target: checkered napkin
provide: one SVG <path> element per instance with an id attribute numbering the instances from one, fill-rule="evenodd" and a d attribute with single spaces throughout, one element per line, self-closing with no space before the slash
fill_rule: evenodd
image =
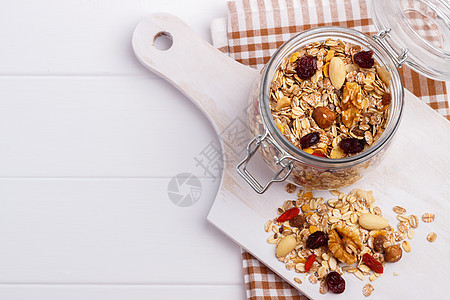
<path id="1" fill-rule="evenodd" d="M 307 29 L 322 26 L 338 26 L 351 27 L 371 35 L 376 31 L 369 14 L 369 0 L 353 0 L 349 1 L 339 0 L 237 0 L 228 2 L 228 17 L 214 20 L 211 24 L 212 39 L 215 47 L 243 64 L 259 69 L 263 67 L 277 48 L 294 35 Z M 242 256 L 247 295 L 249 299 L 308 299 L 253 257 L 247 252 L 243 251 Z M 439 113 L 450 121 L 450 112 L 447 91 L 445 82 L 435 81 L 418 74 L 404 65 L 400 70 L 405 87 Z"/>
<path id="2" fill-rule="evenodd" d="M 337 26 L 350 27 L 369 34 L 375 33 L 376 29 L 370 17 L 369 6 L 371 0 L 240 0 L 228 2 L 228 17 L 214 20 L 211 25 L 212 37 L 214 46 L 231 57 L 243 64 L 259 69 L 263 67 L 277 48 L 294 35 L 307 29 L 322 26 Z M 408 66 L 404 66 L 399 69 L 405 88 L 450 121 L 449 101 L 445 82 L 431 80 L 413 71 Z M 418 32 L 427 30 L 426 24 L 421 27 L 420 21 L 414 26 Z M 434 37 L 427 38 L 432 44 Z"/>

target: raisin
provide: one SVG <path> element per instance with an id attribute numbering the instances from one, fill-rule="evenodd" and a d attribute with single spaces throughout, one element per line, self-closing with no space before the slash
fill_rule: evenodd
<path id="1" fill-rule="evenodd" d="M 297 71 L 297 73 L 298 77 L 304 80 L 311 78 L 315 73 L 317 69 L 317 63 L 315 57 L 305 56 L 298 60 L 296 71 Z"/>
<path id="2" fill-rule="evenodd" d="M 354 61 L 359 67 L 364 68 L 371 68 L 374 64 L 374 59 L 372 58 L 373 52 L 371 51 L 361 51 L 353 56 Z"/>
<path id="3" fill-rule="evenodd" d="M 297 216 L 289 220 L 289 225 L 292 227 L 296 227 L 300 229 L 302 228 L 305 222 L 306 221 L 304 216 L 302 215 L 297 215 Z"/>
<path id="4" fill-rule="evenodd" d="M 315 232 L 309 236 L 306 242 L 306 246 L 311 249 L 315 249 L 328 244 L 328 236 L 325 232 L 321 231 L 317 231 Z"/>
<path id="5" fill-rule="evenodd" d="M 364 142 L 362 139 L 352 138 L 347 138 L 349 139 L 344 139 L 339 143 L 339 147 L 346 153 L 356 153 L 361 152 L 364 148 Z"/>
<path id="6" fill-rule="evenodd" d="M 340 293 L 344 292 L 345 288 L 345 281 L 340 274 L 334 271 L 331 271 L 326 277 L 326 282 L 329 290 L 333 292 L 334 293 Z"/>
<path id="7" fill-rule="evenodd" d="M 374 250 L 377 252 L 383 252 L 384 250 L 384 244 L 387 240 L 385 236 L 383 235 L 379 235 L 375 237 L 373 243 Z"/>
<path id="8" fill-rule="evenodd" d="M 303 149 L 307 148 L 319 142 L 320 138 L 319 133 L 317 132 L 313 132 L 304 136 L 300 139 L 300 143 L 302 148 Z"/>

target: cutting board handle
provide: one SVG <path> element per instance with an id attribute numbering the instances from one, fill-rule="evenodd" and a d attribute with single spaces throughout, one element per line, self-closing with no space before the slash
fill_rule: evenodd
<path id="1" fill-rule="evenodd" d="M 251 86 L 260 74 L 255 70 L 238 63 L 203 40 L 186 24 L 179 18 L 166 13 L 154 13 L 141 21 L 135 29 L 132 40 L 132 46 L 136 56 L 143 65 L 160 76 L 166 79 L 191 99 L 209 118 L 217 132 L 221 132 L 236 114 L 248 104 L 248 96 L 251 91 Z M 155 39 L 161 35 L 169 36 L 173 42 L 171 47 L 164 51 L 157 49 L 154 44 Z"/>

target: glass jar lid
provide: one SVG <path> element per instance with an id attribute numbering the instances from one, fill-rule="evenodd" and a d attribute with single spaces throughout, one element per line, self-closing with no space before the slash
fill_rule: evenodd
<path id="1" fill-rule="evenodd" d="M 372 0 L 372 7 L 374 24 L 379 32 L 383 31 L 388 32 L 387 36 L 385 40 L 389 47 L 400 57 L 402 52 L 408 51 L 408 56 L 404 63 L 419 73 L 432 79 L 446 81 L 450 80 L 450 5 L 444 0 Z"/>

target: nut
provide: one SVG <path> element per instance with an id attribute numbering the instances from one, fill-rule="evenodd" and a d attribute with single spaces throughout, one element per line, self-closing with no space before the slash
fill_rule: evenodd
<path id="1" fill-rule="evenodd" d="M 377 73 L 380 79 L 389 87 L 390 83 L 391 76 L 390 74 L 384 66 L 382 66 L 377 68 Z"/>
<path id="2" fill-rule="evenodd" d="M 283 257 L 287 255 L 295 248 L 296 244 L 296 240 L 294 236 L 293 235 L 289 235 L 284 237 L 279 241 L 279 242 L 276 248 L 276 256 L 279 257 Z"/>
<path id="3" fill-rule="evenodd" d="M 345 80 L 346 73 L 344 63 L 339 57 L 334 57 L 330 60 L 329 69 L 329 77 L 333 86 L 337 89 L 339 90 L 342 86 Z"/>
<path id="4" fill-rule="evenodd" d="M 402 256 L 402 250 L 399 244 L 398 244 L 387 247 L 385 250 L 385 261 L 388 262 L 396 262 L 400 260 Z"/>
<path id="5" fill-rule="evenodd" d="M 312 115 L 313 118 L 319 127 L 323 129 L 330 127 L 333 123 L 336 118 L 336 113 L 329 109 L 325 107 L 316 107 L 313 112 Z"/>
<path id="6" fill-rule="evenodd" d="M 370 230 L 378 229 L 382 229 L 388 226 L 388 220 L 380 216 L 368 213 L 364 214 L 362 214 L 359 219 L 359 224 L 364 228 Z"/>
<path id="7" fill-rule="evenodd" d="M 337 259 L 350 265 L 356 262 L 357 260 L 356 256 L 354 255 L 357 249 L 362 249 L 362 244 L 358 232 L 349 227 L 345 226 L 343 227 L 337 227 L 329 233 L 329 237 L 328 244 L 329 249 Z M 353 254 L 348 251 L 348 249 L 352 249 Z M 342 239 L 340 238 L 339 233 L 342 237 Z"/>

